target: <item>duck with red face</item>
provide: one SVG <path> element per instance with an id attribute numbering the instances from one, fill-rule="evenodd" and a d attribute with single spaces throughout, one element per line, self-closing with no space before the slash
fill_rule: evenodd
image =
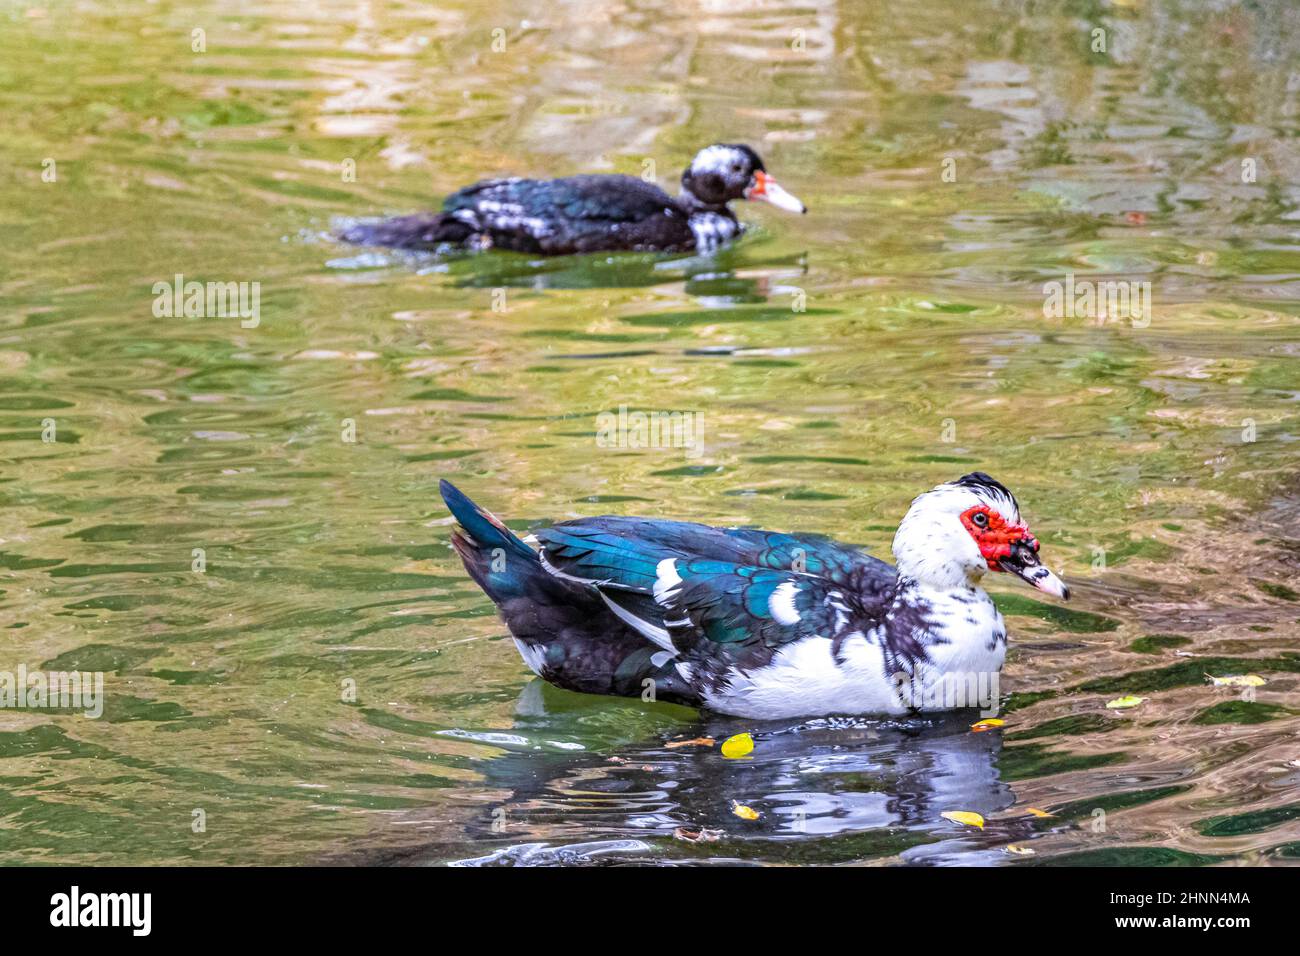
<path id="1" fill-rule="evenodd" d="M 980 582 L 988 571 L 1013 574 L 1045 593 L 1066 599 L 1069 589 L 1038 560 L 1039 544 L 1021 519 L 1017 501 L 1006 487 L 979 471 L 938 486 L 914 499 L 893 540 L 896 568 L 855 548 L 816 535 L 718 527 L 654 518 L 609 516 L 563 521 L 538 530 L 527 542 L 444 481 L 442 494 L 459 525 L 451 540 L 471 576 L 499 606 L 527 665 L 544 679 L 570 690 L 636 696 L 653 686 L 656 698 L 763 720 L 842 713 L 899 713 L 972 707 L 997 709 L 997 679 L 1006 654 L 1007 632 L 1002 616 Z"/>
<path id="2" fill-rule="evenodd" d="M 893 545 L 900 575 L 940 587 L 978 584 L 987 571 L 1011 573 L 1043 592 L 1067 600 L 1070 589 L 1038 559 L 1039 543 L 1022 520 L 1016 498 L 1004 485 L 982 472 L 974 472 L 918 496 L 900 524 Z"/>
<path id="3" fill-rule="evenodd" d="M 970 508 L 961 514 L 962 523 L 974 539 L 990 571 L 1011 573 L 1042 591 L 1065 600 L 1069 599 L 1069 588 L 1038 560 L 1040 544 L 1025 524 L 1008 522 L 999 511 L 987 504 L 980 504 Z"/>

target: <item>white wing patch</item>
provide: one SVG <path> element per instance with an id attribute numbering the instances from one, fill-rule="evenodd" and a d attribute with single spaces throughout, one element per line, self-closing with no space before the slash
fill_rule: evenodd
<path id="1" fill-rule="evenodd" d="M 675 657 L 677 651 L 665 629 L 638 617 L 612 600 L 602 592 L 598 592 L 611 611 L 625 623 Z"/>
<path id="2" fill-rule="evenodd" d="M 795 605 L 798 594 L 798 584 L 792 581 L 788 581 L 779 585 L 769 597 L 769 610 L 775 620 L 782 625 L 793 625 L 800 623 L 801 617 Z"/>
<path id="3" fill-rule="evenodd" d="M 653 596 L 660 605 L 669 605 L 678 594 L 682 580 L 675 567 L 676 559 L 667 558 L 660 561 L 656 567 L 656 580 L 653 586 Z"/>

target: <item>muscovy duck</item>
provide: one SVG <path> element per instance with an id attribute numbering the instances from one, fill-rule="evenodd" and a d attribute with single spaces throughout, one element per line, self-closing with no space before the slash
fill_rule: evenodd
<path id="1" fill-rule="evenodd" d="M 674 199 L 656 185 L 628 175 L 585 175 L 548 180 L 514 178 L 486 180 L 457 191 L 444 201 L 442 212 L 417 214 L 350 226 L 339 235 L 343 240 L 357 244 L 432 251 L 497 248 L 533 254 L 556 255 L 609 251 L 709 252 L 740 235 L 744 228 L 727 205 L 732 199 L 763 200 L 785 210 L 803 213 L 807 208 L 769 176 L 759 155 L 746 145 L 715 144 L 700 151 L 682 175 L 680 196 Z"/>
<path id="2" fill-rule="evenodd" d="M 671 701 L 742 717 L 769 719 L 836 714 L 891 714 L 981 706 L 966 691 L 978 680 L 995 685 L 1007 648 L 1003 618 L 979 583 L 986 571 L 1010 572 L 1050 595 L 1068 600 L 1068 587 L 1037 559 L 1039 544 L 1021 520 L 1017 500 L 1002 484 L 978 471 L 917 496 L 897 530 L 892 549 L 898 568 L 853 548 L 821 537 L 632 517 L 596 517 L 562 522 L 535 532 L 536 550 L 444 479 L 441 494 L 458 524 L 451 539 L 470 576 L 498 606 L 525 662 L 541 678 L 569 690 Z"/>

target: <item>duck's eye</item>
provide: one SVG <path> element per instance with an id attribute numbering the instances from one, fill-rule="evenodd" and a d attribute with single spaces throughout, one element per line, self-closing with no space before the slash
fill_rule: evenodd
<path id="1" fill-rule="evenodd" d="M 734 173 L 739 173 L 741 170 L 741 166 L 737 163 L 733 163 L 731 166 L 731 171 Z"/>
<path id="2" fill-rule="evenodd" d="M 987 528 L 989 523 L 988 515 L 983 512 L 977 512 L 972 516 L 971 521 L 976 527 L 983 528 Z"/>

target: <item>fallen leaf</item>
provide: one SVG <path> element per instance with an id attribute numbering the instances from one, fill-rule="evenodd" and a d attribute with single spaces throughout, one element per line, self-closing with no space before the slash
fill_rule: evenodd
<path id="1" fill-rule="evenodd" d="M 1003 848 L 1005 852 L 1017 855 L 1028 856 L 1035 855 L 1036 851 L 1031 848 L 1013 844 L 1009 844 Z"/>
<path id="2" fill-rule="evenodd" d="M 741 804 L 737 801 L 733 800 L 731 804 L 731 811 L 734 815 L 743 819 L 752 821 L 760 818 L 761 814 L 749 806 Z"/>
<path id="3" fill-rule="evenodd" d="M 985 821 L 981 814 L 970 811 L 946 811 L 941 813 L 941 816 L 954 822 L 983 829 Z"/>
<path id="4" fill-rule="evenodd" d="M 747 732 L 732 736 L 723 742 L 721 749 L 722 757 L 730 759 L 737 759 L 749 755 L 755 747 L 753 736 Z"/>
<path id="5" fill-rule="evenodd" d="M 1026 807 L 1025 812 L 1029 815 L 1040 818 L 1049 818 L 1055 815 L 1051 813 L 1034 807 Z"/>
<path id="6" fill-rule="evenodd" d="M 1005 725 L 1005 720 L 996 718 L 985 718 L 971 725 L 970 729 L 974 732 L 982 732 Z"/>
<path id="7" fill-rule="evenodd" d="M 665 747 L 671 749 L 689 746 L 707 746 L 711 747 L 715 742 L 712 737 L 701 737 L 692 739 L 666 742 Z"/>
<path id="8" fill-rule="evenodd" d="M 1138 706 L 1150 698 L 1127 695 L 1107 702 L 1105 706 L 1108 709 L 1125 709 Z"/>
<path id="9" fill-rule="evenodd" d="M 1238 675 L 1228 675 L 1221 677 L 1205 674 L 1214 686 L 1245 686 L 1256 687 L 1265 685 L 1267 681 L 1256 674 Z"/>
<path id="10" fill-rule="evenodd" d="M 723 836 L 723 831 L 703 828 L 677 827 L 673 833 L 674 838 L 691 843 L 716 842 Z"/>

